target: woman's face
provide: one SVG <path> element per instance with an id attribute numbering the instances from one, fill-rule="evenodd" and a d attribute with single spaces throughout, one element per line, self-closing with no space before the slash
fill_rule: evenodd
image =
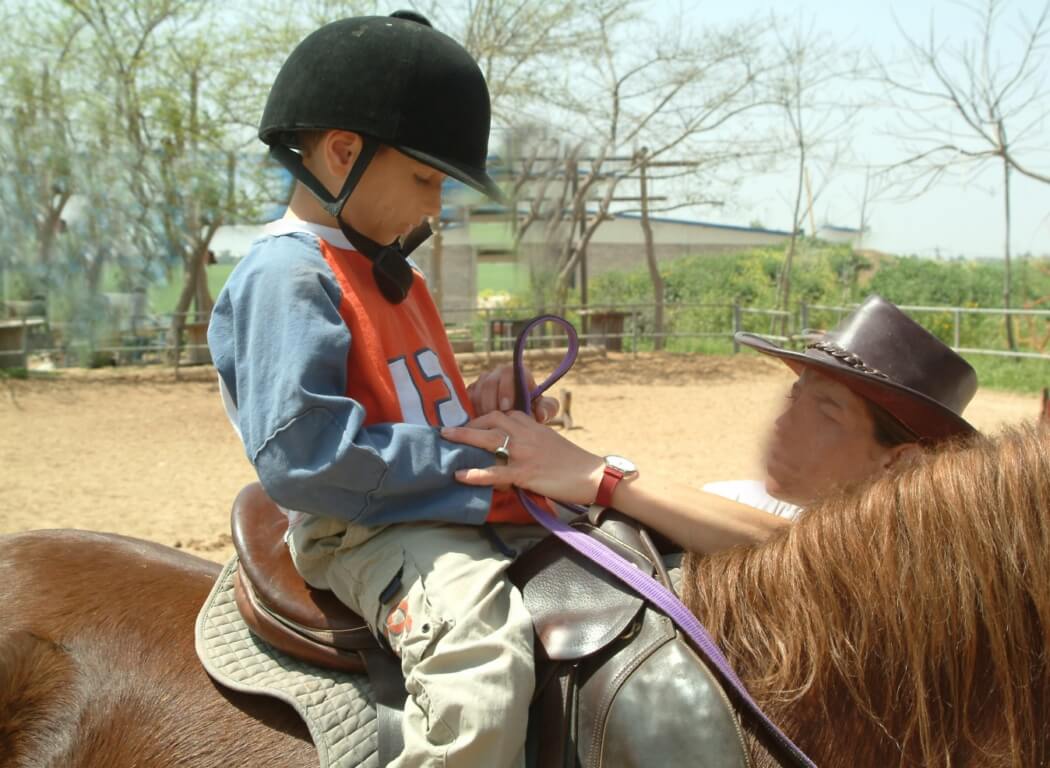
<path id="1" fill-rule="evenodd" d="M 892 462 L 893 450 L 879 444 L 875 438 L 874 422 L 865 401 L 844 385 L 807 367 L 792 387 L 786 407 L 774 424 L 765 456 L 767 490 L 773 496 L 805 507 L 836 488 L 867 479 L 882 471 Z"/>

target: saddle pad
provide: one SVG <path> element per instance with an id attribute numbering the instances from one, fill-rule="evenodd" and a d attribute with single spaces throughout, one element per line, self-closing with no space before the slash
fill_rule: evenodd
<path id="1" fill-rule="evenodd" d="M 236 691 L 274 697 L 291 705 L 307 725 L 317 751 L 321 768 L 378 768 L 376 714 L 368 676 L 321 669 L 277 651 L 253 635 L 241 617 L 235 604 L 233 580 L 238 562 L 235 556 L 223 569 L 197 619 L 195 634 L 196 652 L 209 675 L 219 684 Z"/>

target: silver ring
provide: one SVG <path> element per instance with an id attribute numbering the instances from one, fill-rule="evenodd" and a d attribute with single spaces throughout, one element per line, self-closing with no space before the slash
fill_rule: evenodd
<path id="1" fill-rule="evenodd" d="M 505 438 L 502 444 L 493 451 L 495 455 L 509 462 L 510 457 L 508 447 L 509 447 L 510 437 L 508 433 Z"/>

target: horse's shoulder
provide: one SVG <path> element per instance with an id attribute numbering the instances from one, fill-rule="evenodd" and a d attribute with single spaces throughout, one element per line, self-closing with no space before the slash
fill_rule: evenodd
<path id="1" fill-rule="evenodd" d="M 160 565 L 207 577 L 213 581 L 221 570 L 218 564 L 179 550 L 153 542 L 113 533 L 71 529 L 40 529 L 0 536 L 0 568 L 42 566 L 52 571 L 67 565 L 81 567 L 87 562 L 94 564 L 96 570 L 108 561 L 124 565 L 134 563 Z"/>

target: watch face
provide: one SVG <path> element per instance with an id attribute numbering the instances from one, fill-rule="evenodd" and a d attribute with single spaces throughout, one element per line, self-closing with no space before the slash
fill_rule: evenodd
<path id="1" fill-rule="evenodd" d="M 604 457 L 605 462 L 610 466 L 627 474 L 637 473 L 636 465 L 630 460 L 618 455 L 609 455 Z"/>

